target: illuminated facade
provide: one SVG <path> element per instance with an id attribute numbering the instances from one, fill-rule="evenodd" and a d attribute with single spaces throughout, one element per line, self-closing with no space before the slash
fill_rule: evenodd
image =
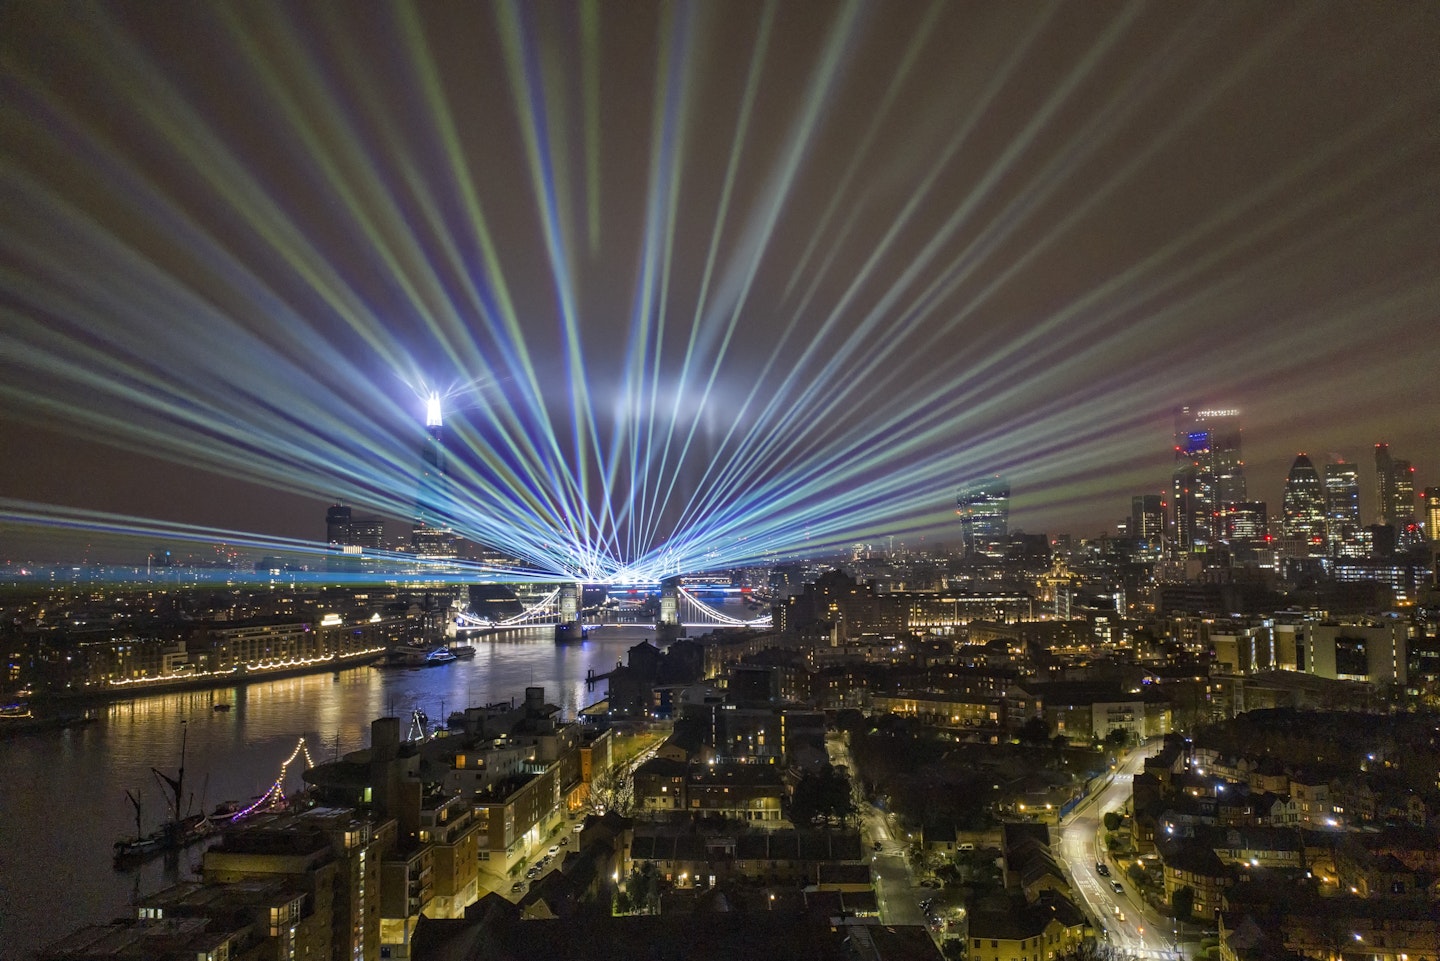
<path id="1" fill-rule="evenodd" d="M 968 484 L 957 494 L 957 513 L 960 517 L 962 541 L 966 556 L 1004 557 L 1008 537 L 1008 507 L 1011 490 L 1009 482 L 998 476 Z"/>
<path id="2" fill-rule="evenodd" d="M 1240 542 L 1252 542 L 1264 539 L 1267 527 L 1267 509 L 1265 502 L 1240 502 L 1221 505 L 1219 513 L 1221 535 L 1226 540 Z"/>
<path id="3" fill-rule="evenodd" d="M 1166 506 L 1163 496 L 1159 494 L 1146 494 L 1133 496 L 1129 533 L 1132 538 L 1150 545 L 1158 545 L 1163 538 Z"/>
<path id="4" fill-rule="evenodd" d="M 352 518 L 352 511 L 350 507 L 338 504 L 328 508 L 326 516 L 326 542 L 333 547 L 347 545 L 349 541 Z"/>
<path id="5" fill-rule="evenodd" d="M 1440 487 L 1426 487 L 1422 493 L 1425 530 L 1427 537 L 1433 542 L 1440 542 Z"/>
<path id="6" fill-rule="evenodd" d="M 1172 477 L 1173 543 L 1180 553 L 1203 552 L 1219 538 L 1218 509 L 1221 504 L 1246 502 L 1247 492 L 1241 448 L 1240 412 L 1236 409 L 1194 409 L 1186 405 L 1175 412 L 1175 469 Z"/>
<path id="7" fill-rule="evenodd" d="M 1326 465 L 1324 486 L 1325 496 L 1325 524 L 1329 553 L 1333 556 L 1355 556 L 1359 548 L 1361 529 L 1358 470 L 1357 465 L 1345 461 Z"/>
<path id="8" fill-rule="evenodd" d="M 333 571 L 360 571 L 373 563 L 373 558 L 367 559 L 363 556 L 381 550 L 383 546 L 384 520 L 374 516 L 355 516 L 348 505 L 337 504 L 328 509 L 326 515 L 326 542 L 334 553 L 327 559 L 328 568 Z"/>
<path id="9" fill-rule="evenodd" d="M 1325 490 L 1318 471 L 1306 454 L 1302 453 L 1297 456 L 1290 469 L 1284 489 L 1282 531 L 1287 540 L 1304 545 L 1303 550 L 1307 556 L 1323 556 L 1325 552 L 1326 522 Z"/>
<path id="10" fill-rule="evenodd" d="M 1376 510 L 1379 523 L 1400 526 L 1410 521 L 1415 516 L 1415 498 L 1414 469 L 1409 460 L 1391 458 L 1388 443 L 1376 443 L 1375 449 L 1377 505 Z"/>
<path id="11" fill-rule="evenodd" d="M 1330 679 L 1362 681 L 1373 684 L 1394 683 L 1405 684 L 1408 676 L 1407 627 L 1402 622 L 1378 620 L 1366 623 L 1344 623 L 1330 622 L 1305 624 L 1301 636 L 1300 667 L 1303 672 Z"/>

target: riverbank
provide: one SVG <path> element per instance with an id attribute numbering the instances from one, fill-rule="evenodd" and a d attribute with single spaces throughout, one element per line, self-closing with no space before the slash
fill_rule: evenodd
<path id="1" fill-rule="evenodd" d="M 82 726 L 94 723 L 99 719 L 92 713 L 87 711 L 83 713 L 67 713 L 42 716 L 38 715 L 0 717 L 0 739 L 30 734 Z"/>
<path id="2" fill-rule="evenodd" d="M 249 667 L 229 672 L 184 677 L 142 680 L 73 692 L 36 692 L 29 699 L 30 703 L 49 716 L 59 715 L 61 708 L 87 707 L 162 694 L 242 686 L 252 683 L 333 672 L 369 665 L 382 660 L 386 650 L 382 648 L 301 664 L 278 665 L 274 667 Z"/>

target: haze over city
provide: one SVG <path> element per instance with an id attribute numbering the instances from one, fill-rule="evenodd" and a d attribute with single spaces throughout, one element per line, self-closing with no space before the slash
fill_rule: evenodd
<path id="1" fill-rule="evenodd" d="M 902 0 L 391 0 L 379 3 L 5 0 L 0 28 L 0 961 L 254 961 L 272 958 L 440 961 L 1437 961 L 1440 934 L 1440 4 Z"/>
<path id="2" fill-rule="evenodd" d="M 1183 404 L 1241 409 L 1251 496 L 1274 504 L 1296 451 L 1365 462 L 1380 440 L 1414 464 L 1422 486 L 1438 478 L 1435 228 L 1440 218 L 1434 6 L 790 4 L 404 6 L 16 5 L 0 13 L 3 408 L 5 556 L 79 555 L 87 538 L 55 539 L 93 510 L 122 526 L 158 523 L 320 541 L 324 507 L 339 500 L 401 520 L 412 516 L 425 395 L 444 392 L 458 527 L 475 540 L 520 553 L 543 541 L 623 565 L 665 550 L 728 561 L 883 537 L 954 541 L 953 496 L 963 482 L 1000 473 L 1011 481 L 1013 527 L 1099 534 L 1127 514 L 1130 496 L 1168 486 L 1174 409 Z"/>

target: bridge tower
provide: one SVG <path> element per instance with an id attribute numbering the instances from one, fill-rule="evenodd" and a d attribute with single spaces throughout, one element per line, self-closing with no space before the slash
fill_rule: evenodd
<path id="1" fill-rule="evenodd" d="M 581 586 L 577 583 L 566 583 L 561 585 L 558 601 L 560 622 L 572 622 L 578 620 L 579 615 Z"/>
<path id="2" fill-rule="evenodd" d="M 581 593 L 582 589 L 580 584 L 572 582 L 562 584 L 559 590 L 558 603 L 559 619 L 555 629 L 555 638 L 558 643 L 584 640 L 585 632 L 580 617 Z"/>
<path id="3" fill-rule="evenodd" d="M 664 579 L 661 584 L 660 611 L 657 623 L 657 642 L 667 642 L 685 635 L 680 616 L 680 590 L 681 580 L 678 576 Z"/>

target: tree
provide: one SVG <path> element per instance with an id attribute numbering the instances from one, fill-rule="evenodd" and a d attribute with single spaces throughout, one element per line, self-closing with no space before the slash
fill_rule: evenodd
<path id="1" fill-rule="evenodd" d="M 836 717 L 835 725 L 838 731 L 854 736 L 862 735 L 868 730 L 869 724 L 868 719 L 861 711 L 851 708 L 847 708 L 839 711 Z"/>
<path id="2" fill-rule="evenodd" d="M 1195 892 L 1191 886 L 1186 885 L 1176 889 L 1172 896 L 1171 904 L 1174 917 L 1182 920 L 1190 918 L 1193 912 L 1195 897 Z"/>
<path id="3" fill-rule="evenodd" d="M 1056 961 L 1112 961 L 1116 956 L 1109 945 L 1100 942 L 1093 938 L 1087 938 L 1074 948 L 1057 956 Z"/>
<path id="4" fill-rule="evenodd" d="M 1121 827 L 1123 820 L 1122 815 L 1117 811 L 1112 810 L 1105 813 L 1103 820 L 1104 827 L 1108 831 L 1116 831 Z"/>
<path id="5" fill-rule="evenodd" d="M 820 818 L 835 818 L 846 819 L 856 813 L 849 779 L 831 765 L 826 765 L 817 772 L 808 772 L 802 776 L 795 787 L 790 800 L 791 821 L 798 825 L 809 824 Z"/>
<path id="6" fill-rule="evenodd" d="M 938 867 L 935 872 L 937 878 L 947 887 L 958 887 L 961 883 L 961 876 L 956 864 L 952 861 L 947 861 Z"/>
<path id="7" fill-rule="evenodd" d="M 1050 736 L 1048 726 L 1043 718 L 1036 716 L 1028 719 L 1021 726 L 1018 732 L 1018 736 L 1021 742 L 1031 744 L 1042 744 L 1048 741 Z"/>
<path id="8" fill-rule="evenodd" d="M 623 816 L 628 816 L 633 812 L 635 804 L 633 778 L 626 776 L 621 767 L 613 767 L 592 779 L 586 807 L 591 814 L 601 815 L 614 811 Z"/>
<path id="9" fill-rule="evenodd" d="M 1105 739 L 1106 744 L 1113 747 L 1123 747 L 1130 743 L 1131 737 L 1130 731 L 1122 727 L 1115 727 L 1110 730 Z"/>
<path id="10" fill-rule="evenodd" d="M 651 862 L 646 861 L 632 870 L 627 883 L 628 905 L 631 911 L 641 913 L 653 913 L 658 908 L 661 889 L 661 880 L 658 868 Z M 617 911 L 620 900 L 617 896 Z"/>

